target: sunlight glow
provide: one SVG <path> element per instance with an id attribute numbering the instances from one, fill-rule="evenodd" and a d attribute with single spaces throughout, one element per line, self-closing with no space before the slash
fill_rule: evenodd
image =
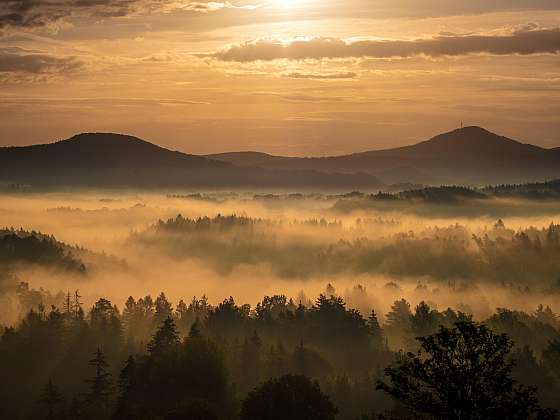
<path id="1" fill-rule="evenodd" d="M 280 6 L 285 7 L 293 7 L 297 5 L 297 4 L 301 2 L 300 0 L 273 0 L 273 2 Z"/>

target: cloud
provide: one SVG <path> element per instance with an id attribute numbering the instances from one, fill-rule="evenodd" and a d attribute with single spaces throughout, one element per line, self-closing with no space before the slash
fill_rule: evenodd
<path id="1" fill-rule="evenodd" d="M 357 4 L 366 5 L 370 10 L 374 10 L 379 15 L 386 16 L 415 17 L 461 15 L 500 12 L 531 10 L 543 10 L 547 11 L 560 9 L 560 2 L 556 0 L 461 0 L 457 1 L 449 0 L 393 0 L 389 1 L 385 0 L 354 0 Z"/>
<path id="2" fill-rule="evenodd" d="M 326 96 L 312 95 L 296 92 L 285 92 L 263 91 L 255 92 L 254 91 L 253 95 L 262 96 L 270 96 L 277 97 L 285 101 L 292 102 L 324 103 L 345 102 L 349 98 L 342 96 Z"/>
<path id="3" fill-rule="evenodd" d="M 357 74 L 353 72 L 330 72 L 326 73 L 312 72 L 286 72 L 281 74 L 282 77 L 298 79 L 307 79 L 330 80 L 353 79 L 357 77 Z"/>
<path id="4" fill-rule="evenodd" d="M 368 40 L 348 41 L 337 38 L 320 37 L 312 38 L 297 38 L 286 42 L 278 39 L 261 39 L 230 46 L 212 55 L 216 59 L 224 61 L 249 62 L 261 60 L 266 61 L 281 59 L 303 60 L 310 59 L 366 57 L 379 58 L 404 58 L 422 55 L 433 57 L 466 55 L 471 54 L 512 55 L 551 54 L 560 54 L 560 28 L 540 29 L 530 25 L 524 28 L 505 35 L 466 35 L 446 34 L 427 39 L 405 40 Z"/>
<path id="5" fill-rule="evenodd" d="M 17 47 L 0 48 L 0 74 L 5 73 L 23 73 L 39 75 L 40 74 L 67 74 L 78 70 L 83 66 L 83 62 L 75 57 L 60 57 Z"/>
<path id="6" fill-rule="evenodd" d="M 190 2 L 185 6 L 181 9 L 194 11 L 204 13 L 212 12 L 224 9 L 240 9 L 253 10 L 259 7 L 256 5 L 244 5 L 236 6 L 229 2 L 217 2 L 212 1 L 208 2 Z"/>
<path id="7" fill-rule="evenodd" d="M 17 97 L 11 96 L 2 98 L 2 106 L 6 107 L 21 106 L 30 106 L 35 107 L 48 106 L 52 107 L 57 106 L 71 108 L 101 107 L 105 106 L 122 107 L 164 106 L 210 105 L 210 102 L 197 101 L 167 98 L 118 97 L 105 96 L 93 97 Z"/>
<path id="8" fill-rule="evenodd" d="M 8 27 L 29 28 L 54 27 L 66 18 L 75 17 L 109 18 L 182 10 L 207 13 L 224 9 L 253 9 L 257 7 L 253 5 L 238 5 L 228 2 L 177 0 L 0 0 L 0 29 Z"/>

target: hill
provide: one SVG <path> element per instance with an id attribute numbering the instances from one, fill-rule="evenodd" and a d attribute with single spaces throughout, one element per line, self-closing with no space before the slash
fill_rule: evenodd
<path id="1" fill-rule="evenodd" d="M 428 140 L 409 146 L 391 149 L 365 152 L 341 156 L 301 158 L 282 157 L 252 152 L 225 153 L 207 156 L 213 159 L 241 166 L 246 165 L 280 169 L 301 169 L 344 173 L 365 172 L 376 176 L 386 183 L 412 182 L 432 185 L 446 183 L 478 185 L 502 183 L 515 183 L 546 180 L 560 177 L 560 149 L 547 149 L 524 143 L 495 134 L 479 127 L 466 127 L 438 135 Z"/>
<path id="2" fill-rule="evenodd" d="M 80 250 L 69 246 L 56 240 L 54 237 L 45 235 L 38 232 L 29 232 L 22 230 L 4 229 L 0 229 L 0 267 L 5 271 L 9 271 L 17 265 L 27 266 L 39 266 L 56 270 L 82 274 L 86 274 L 86 266 L 82 260 L 75 255 L 80 253 Z"/>
<path id="3" fill-rule="evenodd" d="M 379 187 L 381 183 L 372 174 L 328 174 L 306 169 L 280 169 L 235 166 L 230 163 L 169 150 L 132 136 L 107 133 L 87 133 L 54 143 L 20 147 L 0 147 L 0 182 L 32 185 L 34 187 L 66 187 L 139 188 L 286 188 L 355 188 L 370 189 Z"/>

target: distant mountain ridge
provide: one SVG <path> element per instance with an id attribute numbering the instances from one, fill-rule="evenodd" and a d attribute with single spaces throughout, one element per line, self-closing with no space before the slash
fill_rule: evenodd
<path id="1" fill-rule="evenodd" d="M 434 185 L 448 183 L 478 185 L 501 183 L 514 183 L 546 180 L 560 177 L 560 148 L 546 149 L 497 135 L 480 127 L 471 126 L 441 134 L 430 139 L 413 145 L 390 149 L 357 153 L 340 156 L 300 158 L 283 157 L 253 152 L 238 152 L 207 155 L 206 157 L 239 165 L 258 166 L 281 169 L 310 169 L 327 172 L 350 173 L 360 171 L 375 175 L 386 183 L 414 182 Z"/>
<path id="2" fill-rule="evenodd" d="M 132 136 L 108 133 L 84 133 L 59 142 L 22 147 L 0 147 L 0 182 L 23 184 L 46 188 L 59 187 L 143 188 L 311 188 L 370 189 L 380 187 L 381 183 L 375 176 L 368 174 L 340 174 L 322 173 L 314 170 L 296 169 L 284 170 L 271 168 L 241 167 L 229 163 L 166 149 Z"/>
<path id="3" fill-rule="evenodd" d="M 476 186 L 494 184 L 536 182 L 560 178 L 560 148 L 547 149 L 513 140 L 490 132 L 480 127 L 467 127 L 438 135 L 430 139 L 410 146 L 338 156 L 305 158 L 276 156 L 258 152 L 235 152 L 200 156 L 169 150 L 133 136 L 109 133 L 83 133 L 54 143 L 20 147 L 0 147 L 0 184 L 25 184 L 41 188 L 71 187 L 132 188 L 177 188 L 222 189 L 229 188 L 374 190 L 390 184 L 409 183 L 432 185 L 451 184 Z"/>

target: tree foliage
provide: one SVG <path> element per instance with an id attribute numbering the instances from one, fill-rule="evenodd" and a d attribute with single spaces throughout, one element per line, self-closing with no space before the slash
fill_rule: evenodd
<path id="1" fill-rule="evenodd" d="M 424 337 L 419 337 L 420 349 L 417 353 L 408 353 L 403 355 L 391 366 L 384 370 L 389 382 L 379 381 L 378 388 L 387 392 L 401 404 L 414 418 L 439 420 L 450 419 L 492 419 L 501 418 L 525 420 L 534 419 L 554 419 L 554 411 L 540 409 L 534 389 L 522 386 L 511 378 L 513 363 L 507 359 L 513 344 L 506 335 L 493 333 L 487 326 L 469 322 L 457 322 L 453 328 L 441 327 L 438 333 Z"/>
<path id="2" fill-rule="evenodd" d="M 317 382 L 310 381 L 307 377 L 300 375 L 287 375 L 267 381 L 249 393 L 243 403 L 240 416 L 241 420 L 283 420 L 287 419 L 296 420 L 334 420 L 337 410 L 326 395 L 321 391 Z"/>

